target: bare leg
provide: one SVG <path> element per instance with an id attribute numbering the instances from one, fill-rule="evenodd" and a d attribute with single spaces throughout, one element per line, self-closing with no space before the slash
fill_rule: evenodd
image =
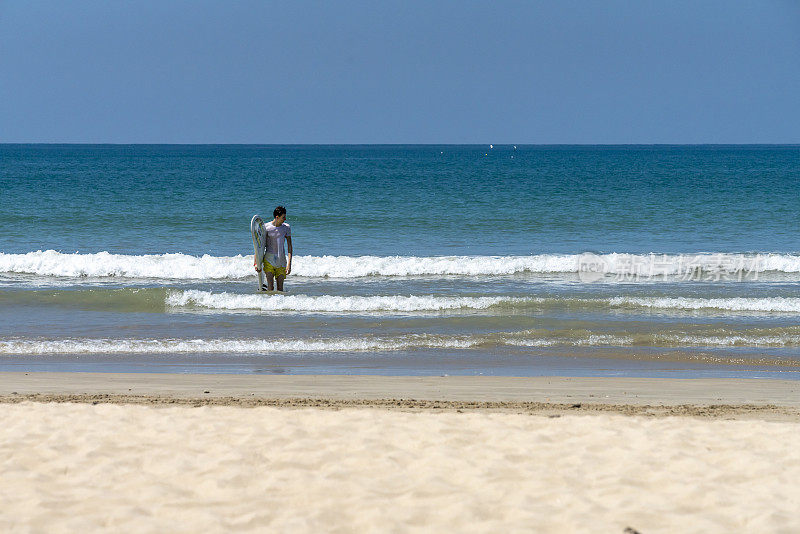
<path id="1" fill-rule="evenodd" d="M 267 286 L 269 291 L 273 291 L 274 289 L 274 275 L 271 271 L 267 271 L 265 272 L 267 279 Z M 282 286 L 282 280 L 283 279 L 279 278 L 279 291 Z"/>
<path id="2" fill-rule="evenodd" d="M 283 276 L 278 276 L 276 277 L 277 283 L 277 290 L 279 291 L 283 291 L 283 284 L 285 277 Z"/>

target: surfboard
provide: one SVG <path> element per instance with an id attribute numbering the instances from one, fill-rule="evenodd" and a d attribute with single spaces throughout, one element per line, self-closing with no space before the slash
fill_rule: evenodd
<path id="1" fill-rule="evenodd" d="M 256 260 L 259 266 L 262 266 L 258 272 L 258 291 L 264 291 L 265 282 L 265 278 L 262 265 L 266 244 L 266 232 L 263 221 L 257 213 L 251 220 L 250 226 Z"/>

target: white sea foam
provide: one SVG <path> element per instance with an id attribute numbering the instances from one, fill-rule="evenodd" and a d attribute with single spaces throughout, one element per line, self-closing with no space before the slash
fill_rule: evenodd
<path id="1" fill-rule="evenodd" d="M 631 336 L 602 334 L 590 334 L 585 337 L 579 338 L 515 338 L 511 337 L 503 340 L 504 344 L 516 346 L 538 347 L 561 346 L 624 346 L 634 344 L 634 340 Z"/>
<path id="2" fill-rule="evenodd" d="M 666 276 L 685 276 L 689 279 L 703 279 L 712 280 L 725 273 L 727 280 L 733 275 L 747 277 L 758 273 L 769 272 L 800 273 L 800 254 L 748 254 L 726 253 L 678 254 L 635 254 L 613 253 L 599 255 L 590 253 L 575 256 L 578 262 L 577 271 L 582 272 L 594 272 L 612 275 L 620 275 L 641 277 Z M 702 272 L 702 277 L 692 276 Z"/>
<path id="3" fill-rule="evenodd" d="M 188 279 L 199 280 L 222 279 L 238 279 L 253 275 L 252 258 L 241 256 L 230 257 L 194 256 L 177 253 L 154 255 L 127 255 L 104 252 L 89 254 L 74 253 L 70 254 L 49 250 L 17 254 L 0 253 L 0 272 L 11 273 L 20 273 L 54 277 L 114 277 L 160 279 Z"/>
<path id="4" fill-rule="evenodd" d="M 295 261 L 296 274 L 300 276 L 344 278 L 379 276 L 439 276 L 456 275 L 465 276 L 510 275 L 522 273 L 584 273 L 588 269 L 607 275 L 641 277 L 695 275 L 699 272 L 708 274 L 703 278 L 711 279 L 720 274 L 748 276 L 763 272 L 800 273 L 800 255 L 764 254 L 693 254 L 689 255 L 625 254 L 550 254 L 523 256 L 448 256 L 434 257 L 392 256 L 388 257 L 372 256 L 351 257 L 343 256 L 302 257 Z"/>
<path id="5" fill-rule="evenodd" d="M 659 335 L 655 336 L 656 342 L 665 342 L 671 345 L 684 345 L 718 347 L 783 347 L 796 346 L 800 345 L 800 336 L 793 335 L 779 336 L 765 336 L 749 335 L 731 334 L 722 336 L 684 335 Z"/>
<path id="6" fill-rule="evenodd" d="M 410 276 L 465 276 L 510 275 L 524 273 L 601 273 L 605 275 L 647 277 L 660 276 L 678 276 L 700 272 L 714 274 L 722 273 L 751 275 L 764 272 L 800 273 L 800 254 L 701 254 L 697 255 L 565 254 L 544 254 L 523 256 L 295 256 L 292 276 L 317 278 L 403 277 Z M 178 253 L 142 255 L 128 255 L 103 252 L 86 254 L 64 253 L 48 250 L 16 254 L 0 253 L 0 273 L 19 273 L 50 277 L 115 277 L 180 280 L 238 280 L 253 277 L 252 257 L 248 255 L 226 256 L 196 256 Z"/>
<path id="7" fill-rule="evenodd" d="M 522 299 L 494 297 L 461 297 L 397 295 L 385 296 L 332 296 L 235 294 L 225 292 L 217 293 L 197 290 L 171 291 L 166 298 L 166 305 L 174 307 L 192 306 L 216 310 L 249 310 L 315 312 L 328 313 L 365 312 L 428 312 L 465 309 L 485 309 L 503 302 L 517 301 Z"/>
<path id="8" fill-rule="evenodd" d="M 765 336 L 741 334 L 711 335 L 656 334 L 645 344 L 626 334 L 602 334 L 588 333 L 578 336 L 540 336 L 523 331 L 488 334 L 454 335 L 410 334 L 395 336 L 372 336 L 341 338 L 268 339 L 94 339 L 60 339 L 22 338 L 0 339 L 0 354 L 13 355 L 82 354 L 238 354 L 271 355 L 281 353 L 310 353 L 393 352 L 407 350 L 432 349 L 468 349 L 507 346 L 538 348 L 543 347 L 605 347 L 638 345 L 658 347 L 693 346 L 724 347 L 795 347 L 800 345 L 800 335 Z"/>
<path id="9" fill-rule="evenodd" d="M 753 298 L 747 297 L 717 298 L 653 297 L 617 297 L 609 300 L 610 304 L 616 306 L 633 306 L 657 309 L 669 309 L 692 310 L 714 309 L 741 312 L 782 312 L 795 313 L 800 312 L 800 298 L 780 297 Z"/>
<path id="10" fill-rule="evenodd" d="M 670 310 L 722 310 L 732 312 L 769 312 L 800 313 L 800 298 L 784 297 L 753 298 L 749 297 L 716 298 L 664 297 L 616 297 L 608 299 L 568 299 L 504 297 L 465 297 L 428 295 L 346 296 L 334 296 L 238 294 L 225 292 L 217 293 L 199 290 L 171 291 L 166 298 L 166 305 L 173 307 L 196 307 L 211 310 L 243 310 L 312 312 L 325 313 L 388 312 L 430 312 L 454 310 L 484 310 L 500 306 L 509 309 L 516 306 L 529 307 L 543 306 L 555 304 L 600 307 L 631 307 Z"/>
<path id="11" fill-rule="evenodd" d="M 401 337 L 385 338 L 278 339 L 76 339 L 20 339 L 0 340 L 0 354 L 44 355 L 49 354 L 145 354 L 200 353 L 267 354 L 283 353 L 396 351 L 423 348 L 469 348 L 481 342 L 480 338 L 455 336 L 451 337 L 413 334 Z"/>
<path id="12" fill-rule="evenodd" d="M 578 255 L 533 255 L 531 256 L 441 256 L 427 257 L 405 256 L 362 256 L 358 257 L 340 256 L 305 257 L 296 262 L 298 275 L 312 277 L 353 278 L 379 276 L 389 277 L 424 276 L 467 276 L 510 275 L 520 273 L 543 273 L 578 272 Z"/>

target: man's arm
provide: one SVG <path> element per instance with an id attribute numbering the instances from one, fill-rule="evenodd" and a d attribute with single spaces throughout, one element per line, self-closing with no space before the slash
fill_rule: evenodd
<path id="1" fill-rule="evenodd" d="M 287 261 L 286 274 L 289 275 L 291 271 L 292 257 L 293 248 L 292 247 L 292 240 L 291 236 L 286 236 L 287 248 Z"/>

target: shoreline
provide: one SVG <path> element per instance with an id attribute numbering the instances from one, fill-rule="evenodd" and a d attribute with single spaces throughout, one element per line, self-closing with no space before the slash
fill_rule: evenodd
<path id="1" fill-rule="evenodd" d="M 0 376 L 0 403 L 53 402 L 164 405 L 305 408 L 365 408 L 426 411 L 495 411 L 550 415 L 575 414 L 610 414 L 656 416 L 679 416 L 800 421 L 800 382 L 786 380 L 545 377 L 488 377 L 460 376 L 438 377 L 360 375 L 192 375 L 187 374 L 3 372 Z"/>

